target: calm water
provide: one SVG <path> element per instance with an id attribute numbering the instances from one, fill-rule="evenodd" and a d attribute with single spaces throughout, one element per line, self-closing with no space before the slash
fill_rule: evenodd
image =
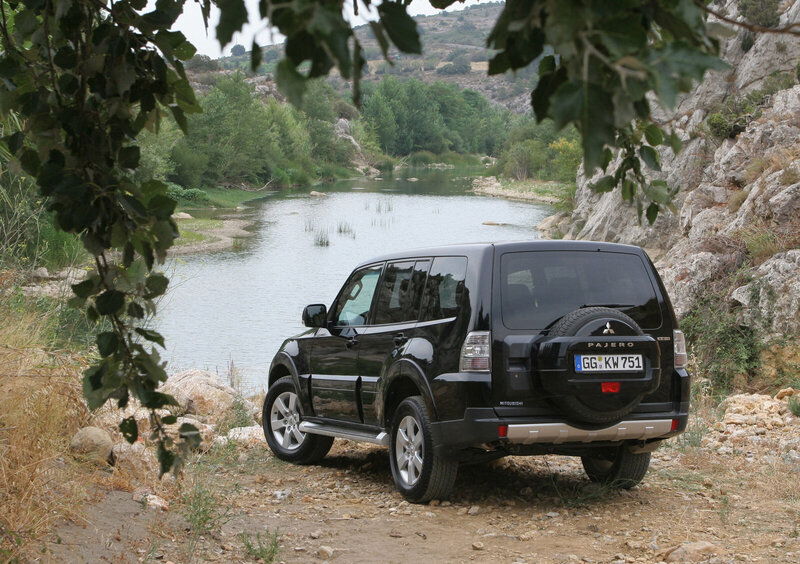
<path id="1" fill-rule="evenodd" d="M 252 204 L 255 237 L 245 240 L 238 250 L 175 258 L 171 263 L 171 289 L 162 303 L 158 324 L 169 346 L 164 356 L 171 372 L 188 368 L 204 368 L 227 376 L 231 361 L 242 376 L 245 388 L 256 391 L 265 388 L 267 369 L 282 340 L 303 330 L 300 313 L 306 304 L 331 302 L 355 264 L 386 252 L 443 244 L 538 238 L 534 225 L 553 212 L 546 206 L 478 196 L 468 193 L 469 180 L 450 172 L 409 171 L 420 179 L 414 183 L 401 178 L 370 181 L 363 178 L 314 188 L 327 193 L 327 197 L 309 197 L 305 192 L 275 196 Z M 329 246 L 318 246 L 317 240 L 327 237 Z M 481 225 L 486 221 L 507 224 L 500 226 Z"/>

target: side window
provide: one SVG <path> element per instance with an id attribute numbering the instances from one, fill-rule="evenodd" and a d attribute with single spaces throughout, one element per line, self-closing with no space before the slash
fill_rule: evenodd
<path id="1" fill-rule="evenodd" d="M 465 281 L 467 265 L 467 257 L 441 257 L 433 259 L 423 296 L 421 321 L 443 319 L 457 316 L 464 301 L 466 293 L 465 288 Z"/>
<path id="2" fill-rule="evenodd" d="M 381 266 L 373 266 L 360 270 L 353 274 L 344 287 L 336 306 L 334 318 L 336 326 L 356 326 L 366 324 L 372 300 L 381 272 Z"/>
<path id="3" fill-rule="evenodd" d="M 379 290 L 373 324 L 384 324 L 417 321 L 422 293 L 430 261 L 406 261 L 389 264 Z"/>

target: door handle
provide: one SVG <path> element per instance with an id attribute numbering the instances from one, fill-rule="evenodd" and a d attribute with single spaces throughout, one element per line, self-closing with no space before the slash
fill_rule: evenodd
<path id="1" fill-rule="evenodd" d="M 399 333 L 395 335 L 394 334 L 393 340 L 394 344 L 399 347 L 408 341 L 408 339 L 403 333 Z"/>
<path id="2" fill-rule="evenodd" d="M 357 345 L 358 344 L 358 340 L 354 337 L 351 338 L 345 341 L 345 347 L 349 349 Z"/>

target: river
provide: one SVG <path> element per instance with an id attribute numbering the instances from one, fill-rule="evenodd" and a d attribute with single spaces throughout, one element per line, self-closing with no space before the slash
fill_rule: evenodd
<path id="1" fill-rule="evenodd" d="M 473 195 L 469 191 L 471 179 L 463 171 L 405 170 L 403 176 L 379 180 L 359 179 L 313 187 L 327 197 L 310 197 L 307 190 L 279 194 L 251 203 L 255 236 L 244 240 L 235 250 L 177 257 L 169 262 L 170 290 L 161 302 L 157 327 L 166 337 L 169 372 L 191 368 L 207 369 L 228 377 L 232 365 L 243 389 L 252 393 L 265 389 L 269 363 L 284 339 L 302 331 L 301 312 L 306 304 L 331 302 L 355 264 L 387 252 L 452 243 L 537 239 L 536 224 L 553 212 L 548 206 Z M 503 225 L 483 225 L 485 221 Z"/>

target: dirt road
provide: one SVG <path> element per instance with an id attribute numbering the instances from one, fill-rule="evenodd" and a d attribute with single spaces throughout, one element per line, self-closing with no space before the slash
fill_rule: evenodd
<path id="1" fill-rule="evenodd" d="M 461 468 L 454 497 L 448 502 L 409 506 L 392 488 L 385 450 L 339 440 L 322 466 L 297 467 L 275 460 L 262 445 L 215 447 L 191 466 L 166 511 L 144 507 L 124 491 L 96 492 L 97 501 L 86 510 L 86 523 L 61 526 L 43 560 L 135 562 L 254 562 L 268 544 L 269 532 L 278 532 L 276 562 L 307 562 L 329 560 L 340 562 L 654 562 L 675 557 L 667 552 L 683 542 L 704 541 L 712 544 L 693 556 L 708 562 L 797 562 L 800 558 L 800 467 L 780 457 L 754 458 L 744 451 L 725 456 L 696 445 L 658 450 L 644 484 L 629 492 L 608 491 L 587 481 L 577 460 L 561 457 L 509 458 L 489 464 Z"/>

